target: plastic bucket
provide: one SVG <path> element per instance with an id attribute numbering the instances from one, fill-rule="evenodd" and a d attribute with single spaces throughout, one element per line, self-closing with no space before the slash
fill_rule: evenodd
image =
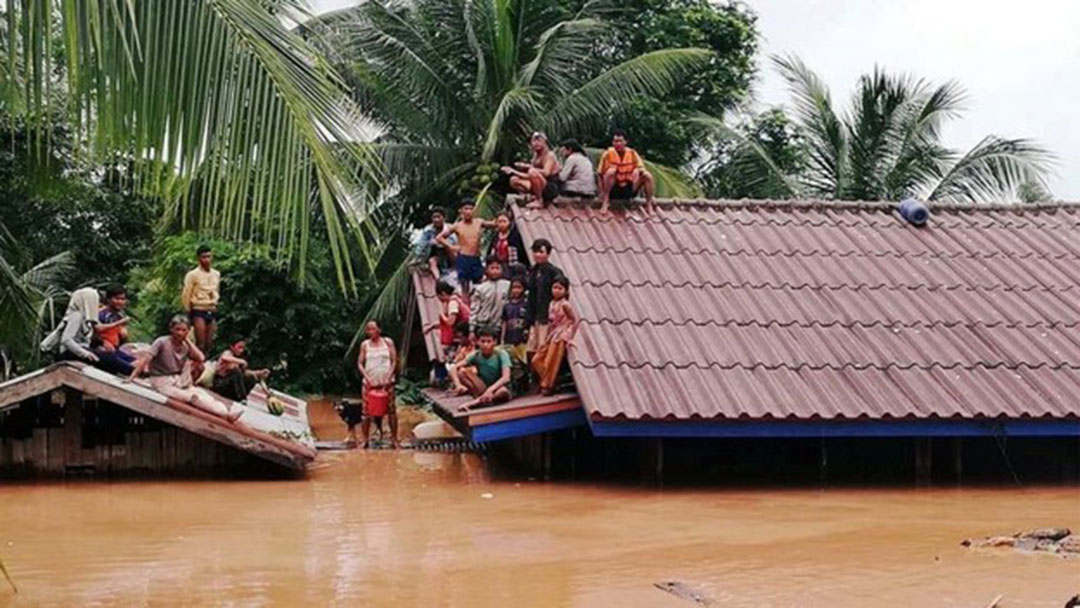
<path id="1" fill-rule="evenodd" d="M 374 388 L 367 391 L 365 397 L 365 409 L 368 416 L 378 417 L 386 414 L 389 407 L 390 397 L 390 392 L 382 388 Z"/>

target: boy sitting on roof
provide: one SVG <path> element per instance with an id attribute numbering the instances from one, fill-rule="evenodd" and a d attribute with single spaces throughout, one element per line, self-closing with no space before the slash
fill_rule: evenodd
<path id="1" fill-rule="evenodd" d="M 450 373 L 455 393 L 462 395 L 469 394 L 476 398 L 464 404 L 460 409 L 465 410 L 477 405 L 488 405 L 507 401 L 512 397 L 509 388 L 511 377 L 511 363 L 509 355 L 503 350 L 496 347 L 496 331 L 488 326 L 478 330 L 478 340 L 477 349 L 462 361 L 450 368 Z"/>
<path id="2" fill-rule="evenodd" d="M 482 281 L 484 270 L 480 256 L 481 236 L 484 222 L 473 217 L 474 203 L 471 199 L 464 199 L 459 208 L 459 220 L 453 224 L 445 227 L 440 235 L 436 237 L 435 242 L 441 246 L 445 247 L 456 254 L 456 261 L 457 277 L 463 293 L 468 295 L 471 283 Z M 450 239 L 455 235 L 457 239 L 457 245 L 453 244 Z"/>
<path id="3" fill-rule="evenodd" d="M 270 370 L 251 370 L 247 361 L 244 357 L 246 350 L 246 342 L 243 338 L 233 342 L 218 358 L 212 382 L 212 390 L 218 394 L 233 401 L 243 401 L 259 381 L 265 380 L 270 374 Z"/>
<path id="4" fill-rule="evenodd" d="M 424 260 L 433 276 L 437 280 L 454 268 L 455 256 L 455 249 L 457 245 L 457 236 L 451 235 L 447 240 L 448 246 L 435 242 L 446 228 L 445 219 L 446 211 L 438 206 L 431 210 L 430 218 L 432 222 L 422 230 L 419 238 L 414 248 L 414 254 L 417 259 Z"/>
<path id="5" fill-rule="evenodd" d="M 105 292 L 105 306 L 98 311 L 98 322 L 94 328 L 99 343 L 91 349 L 99 359 L 98 366 L 118 375 L 130 375 L 134 367 L 135 357 L 120 348 L 127 340 L 127 329 L 128 319 L 124 312 L 128 304 L 126 288 L 120 285 L 109 285 Z"/>
<path id="6" fill-rule="evenodd" d="M 646 169 L 643 161 L 636 151 L 628 147 L 625 131 L 617 130 L 613 133 L 612 146 L 601 157 L 598 169 L 600 184 L 599 195 L 602 215 L 608 212 L 610 198 L 630 201 L 639 191 L 644 190 L 646 201 L 646 214 L 652 214 L 653 210 L 654 178 Z"/>
<path id="7" fill-rule="evenodd" d="M 477 328 L 497 325 L 500 321 L 503 306 L 508 298 L 510 283 L 502 276 L 502 267 L 498 259 L 494 257 L 489 257 L 486 263 L 485 275 L 486 281 L 473 286 L 470 299 L 470 333 L 476 335 Z"/>

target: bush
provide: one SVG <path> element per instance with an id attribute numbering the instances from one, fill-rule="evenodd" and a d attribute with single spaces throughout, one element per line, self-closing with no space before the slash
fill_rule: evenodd
<path id="1" fill-rule="evenodd" d="M 207 356 L 215 356 L 231 341 L 242 337 L 247 339 L 252 365 L 256 367 L 278 367 L 271 381 L 278 387 L 299 392 L 340 393 L 355 385 L 354 373 L 343 358 L 361 314 L 356 299 L 346 299 L 338 287 L 328 251 L 322 243 L 313 242 L 306 284 L 301 286 L 286 266 L 278 262 L 271 249 L 264 246 L 231 243 L 190 233 L 160 239 L 149 265 L 134 272 L 132 284 L 141 286 L 132 315 L 137 319 L 133 329 L 140 339 L 147 340 L 166 331 L 169 317 L 180 312 L 179 300 L 184 275 L 196 265 L 195 250 L 203 243 L 214 249 L 214 265 L 222 274 L 220 314 L 215 350 Z"/>

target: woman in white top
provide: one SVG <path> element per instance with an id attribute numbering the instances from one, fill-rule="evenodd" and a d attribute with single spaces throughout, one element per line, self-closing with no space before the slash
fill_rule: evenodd
<path id="1" fill-rule="evenodd" d="M 371 418 L 367 413 L 368 392 L 373 389 L 385 389 L 389 394 L 389 402 L 387 413 L 391 435 L 391 443 L 394 448 L 398 447 L 398 429 L 396 413 L 394 388 L 398 363 L 397 351 L 391 339 L 381 336 L 381 329 L 377 321 L 371 320 L 365 326 L 366 340 L 361 343 L 357 365 L 358 370 L 363 379 L 363 394 L 365 405 L 365 414 L 362 421 L 363 448 L 367 448 L 369 444 Z M 355 426 L 349 429 L 349 439 L 355 442 Z"/>
<path id="2" fill-rule="evenodd" d="M 595 173 L 591 162 L 580 143 L 571 139 L 560 144 L 560 148 L 564 158 L 559 178 L 561 183 L 561 195 L 566 197 L 587 198 L 593 198 L 596 193 Z"/>

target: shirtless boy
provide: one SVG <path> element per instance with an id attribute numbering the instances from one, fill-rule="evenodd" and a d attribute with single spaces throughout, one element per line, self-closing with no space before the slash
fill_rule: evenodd
<path id="1" fill-rule="evenodd" d="M 481 220 L 473 218 L 474 202 L 470 199 L 464 199 L 459 208 L 459 219 L 454 224 L 447 226 L 436 239 L 436 243 L 456 253 L 456 267 L 461 288 L 463 294 L 468 294 L 471 283 L 481 281 L 484 275 L 484 267 L 480 255 L 481 237 L 484 224 Z M 451 235 L 455 235 L 457 239 L 456 246 L 449 240 Z"/>

